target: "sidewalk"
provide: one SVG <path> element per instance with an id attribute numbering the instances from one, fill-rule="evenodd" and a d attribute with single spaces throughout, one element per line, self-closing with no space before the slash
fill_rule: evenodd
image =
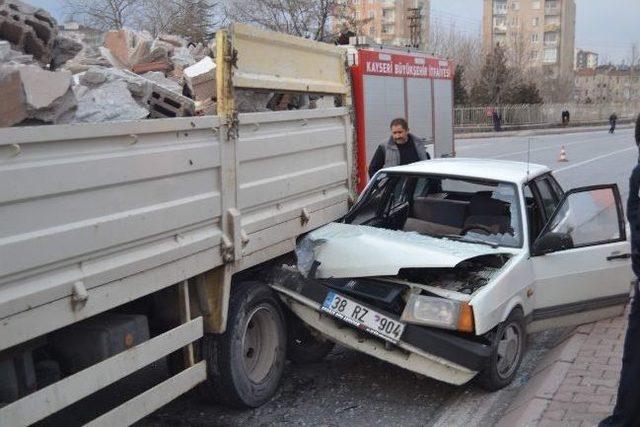
<path id="1" fill-rule="evenodd" d="M 561 134 L 581 133 L 597 131 L 605 131 L 609 129 L 609 125 L 602 125 L 598 126 L 589 126 L 557 127 L 523 130 L 506 130 L 499 132 L 490 131 L 488 132 L 479 132 L 455 133 L 454 136 L 456 140 L 463 139 L 476 139 L 487 138 L 510 137 L 522 137 L 548 135 Z M 631 129 L 635 126 L 632 122 L 627 124 L 619 124 L 615 130 Z"/>
<path id="2" fill-rule="evenodd" d="M 578 327 L 570 337 L 546 355 L 537 367 L 529 381 L 497 425 L 501 427 L 522 426 L 596 426 L 598 422 L 610 414 L 615 404 L 628 314 L 628 309 L 623 316 Z"/>

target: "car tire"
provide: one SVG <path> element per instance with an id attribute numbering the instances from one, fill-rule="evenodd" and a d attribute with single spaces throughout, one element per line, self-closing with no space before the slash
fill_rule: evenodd
<path id="1" fill-rule="evenodd" d="M 496 329 L 492 340 L 489 364 L 479 375 L 479 383 L 481 387 L 488 391 L 495 391 L 503 388 L 511 383 L 517 374 L 520 365 L 525 351 L 526 333 L 523 311 L 519 308 L 515 308 L 510 314 L 505 321 L 500 324 Z"/>
<path id="2" fill-rule="evenodd" d="M 281 379 L 286 359 L 287 336 L 285 319 L 279 299 L 269 287 L 259 282 L 242 282 L 233 284 L 229 307 L 227 329 L 223 334 L 204 334 L 201 347 L 203 359 L 207 361 L 208 378 L 203 388 L 203 394 L 214 401 L 238 408 L 255 408 L 267 402 L 275 393 Z"/>
<path id="3" fill-rule="evenodd" d="M 334 343 L 328 340 L 316 337 L 312 332 L 295 314 L 291 313 L 289 317 L 288 330 L 287 356 L 290 361 L 297 364 L 308 364 L 320 362 L 331 352 L 334 347 Z"/>

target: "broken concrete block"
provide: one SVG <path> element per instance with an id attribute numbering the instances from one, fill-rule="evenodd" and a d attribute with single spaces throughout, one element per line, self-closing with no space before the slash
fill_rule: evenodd
<path id="1" fill-rule="evenodd" d="M 106 82 L 108 78 L 107 73 L 100 69 L 93 68 L 88 70 L 81 75 L 79 79 L 79 83 L 86 86 L 94 86 L 102 84 Z"/>
<path id="2" fill-rule="evenodd" d="M 195 114 L 195 103 L 193 100 L 166 89 L 159 85 L 154 85 L 151 97 L 149 99 L 149 105 L 151 109 L 151 117 L 158 118 L 166 118 L 192 116 Z"/>
<path id="3" fill-rule="evenodd" d="M 216 65 L 210 57 L 206 57 L 197 63 L 185 69 L 184 70 L 184 78 L 193 99 L 197 101 L 201 101 L 213 98 L 215 96 L 216 88 L 215 80 L 216 72 Z"/>
<path id="4" fill-rule="evenodd" d="M 210 99 L 205 101 L 196 102 L 195 113 L 196 116 L 200 116 L 217 115 L 217 105 L 214 100 Z"/>
<path id="5" fill-rule="evenodd" d="M 0 5 L 0 39 L 9 41 L 15 50 L 31 55 L 44 64 L 50 64 L 54 42 L 57 35 L 57 24 L 54 18 L 45 10 L 35 8 L 21 1 L 15 0 L 1 0 Z"/>
<path id="6" fill-rule="evenodd" d="M 196 62 L 195 58 L 191 53 L 189 49 L 181 47 L 182 48 L 176 48 L 173 53 L 170 59 L 175 68 L 178 68 L 183 70 L 195 64 Z"/>
<path id="7" fill-rule="evenodd" d="M 273 94 L 269 92 L 257 92 L 250 90 L 235 90 L 235 96 L 236 108 L 239 113 L 260 112 L 270 111 L 267 106 Z"/>
<path id="8" fill-rule="evenodd" d="M 71 88 L 72 76 L 70 72 L 66 71 L 59 71 L 53 72 L 44 70 L 37 66 L 31 65 L 18 68 L 25 96 L 28 118 L 50 123 L 56 123 L 64 115 L 75 108 L 77 104 L 75 96 Z"/>
<path id="9" fill-rule="evenodd" d="M 131 69 L 134 73 L 141 74 L 149 72 L 163 71 L 167 71 L 172 67 L 169 63 L 165 61 L 158 61 L 160 62 L 143 63 L 137 64 L 131 67 Z"/>
<path id="10" fill-rule="evenodd" d="M 52 60 L 51 64 L 53 69 L 57 69 L 65 63 L 75 57 L 84 49 L 84 45 L 79 41 L 69 37 L 59 36 L 55 40 L 52 55 Z"/>
<path id="11" fill-rule="evenodd" d="M 9 42 L 7 41 L 2 40 L 1 42 L 0 40 L 0 61 L 4 62 L 8 57 L 11 51 L 11 46 Z"/>
<path id="12" fill-rule="evenodd" d="M 167 89 L 182 95 L 182 86 L 173 80 L 169 79 L 165 77 L 164 73 L 160 72 L 147 72 L 141 76 Z"/>
<path id="13" fill-rule="evenodd" d="M 2 101 L 0 104 L 0 127 L 7 127 L 21 122 L 27 118 L 26 103 L 18 68 L 8 66 L 0 67 L 0 98 Z"/>
<path id="14" fill-rule="evenodd" d="M 104 46 L 115 59 L 126 68 L 130 68 L 135 65 L 144 61 L 151 51 L 151 36 L 145 32 L 138 32 L 128 29 L 122 29 L 120 30 L 113 30 L 106 33 L 104 41 Z"/>
<path id="15" fill-rule="evenodd" d="M 176 35 L 164 34 L 162 34 L 157 37 L 158 42 L 159 41 L 164 42 L 178 48 L 187 46 L 188 43 L 187 40 L 180 36 Z"/>
<path id="16" fill-rule="evenodd" d="M 134 120 L 144 119 L 149 115 L 149 111 L 145 108 L 141 107 L 132 97 L 125 81 L 114 80 L 95 88 L 80 87 L 81 89 L 77 90 L 78 100 L 78 108 L 72 123 L 81 123 Z"/>

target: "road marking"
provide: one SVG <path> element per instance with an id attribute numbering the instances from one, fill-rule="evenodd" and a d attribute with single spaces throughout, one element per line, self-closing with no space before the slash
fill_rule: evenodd
<path id="1" fill-rule="evenodd" d="M 624 152 L 639 149 L 636 147 L 629 147 L 624 149 L 616 151 L 599 156 L 590 159 L 557 169 L 553 169 L 555 173 L 568 170 L 585 165 L 598 160 L 611 156 L 619 154 Z"/>

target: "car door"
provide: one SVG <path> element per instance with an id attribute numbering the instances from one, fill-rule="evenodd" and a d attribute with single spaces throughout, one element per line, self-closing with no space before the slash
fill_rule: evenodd
<path id="1" fill-rule="evenodd" d="M 555 327 L 576 325 L 622 314 L 629 297 L 630 286 L 633 279 L 630 263 L 630 245 L 627 239 L 623 211 L 617 184 L 576 188 L 565 194 L 531 249 L 531 261 L 535 279 L 533 288 L 534 308 L 529 330 L 534 331 Z"/>

